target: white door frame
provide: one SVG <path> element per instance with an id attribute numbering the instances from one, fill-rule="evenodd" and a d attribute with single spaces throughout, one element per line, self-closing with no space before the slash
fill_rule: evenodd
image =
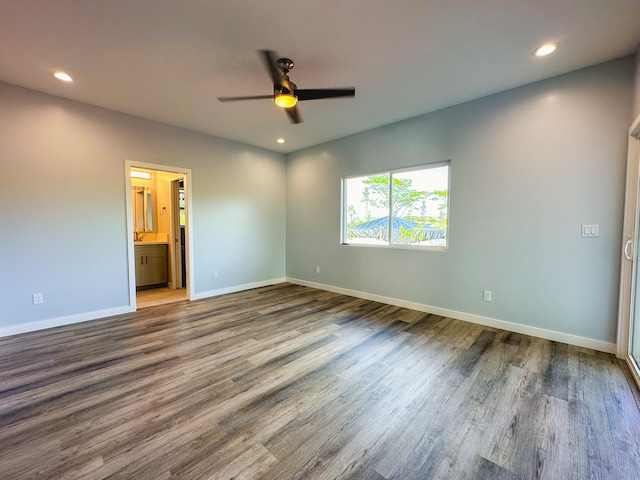
<path id="1" fill-rule="evenodd" d="M 623 223 L 623 233 L 621 253 L 621 264 L 620 291 L 618 313 L 617 346 L 617 356 L 627 362 L 636 381 L 640 386 L 640 377 L 631 363 L 629 348 L 629 340 L 632 304 L 633 278 L 634 263 L 638 261 L 640 254 L 634 247 L 638 233 L 638 203 L 640 172 L 640 115 L 633 123 L 629 130 L 624 214 Z"/>
<path id="2" fill-rule="evenodd" d="M 187 299 L 193 299 L 194 275 L 192 248 L 192 217 L 191 213 L 192 197 L 192 174 L 190 169 L 159 164 L 155 164 L 130 160 L 125 160 L 125 193 L 127 232 L 128 265 L 129 277 L 129 311 L 136 311 L 136 282 L 134 252 L 134 227 L 133 223 L 131 182 L 130 171 L 132 167 L 175 173 L 180 174 L 184 176 L 185 199 L 185 241 L 186 271 L 187 283 L 186 287 Z"/>

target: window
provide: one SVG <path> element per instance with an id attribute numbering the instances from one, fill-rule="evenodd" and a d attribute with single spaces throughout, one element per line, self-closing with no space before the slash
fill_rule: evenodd
<path id="1" fill-rule="evenodd" d="M 365 176 L 343 178 L 342 244 L 363 245 L 430 247 L 447 248 L 449 176 L 450 164 L 447 162 Z"/>

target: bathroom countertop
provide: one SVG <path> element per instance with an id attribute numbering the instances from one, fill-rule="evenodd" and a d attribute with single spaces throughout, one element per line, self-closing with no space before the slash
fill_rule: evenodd
<path id="1" fill-rule="evenodd" d="M 167 245 L 168 243 L 168 241 L 146 241 L 142 240 L 144 241 L 134 241 L 134 245 L 160 245 L 164 244 Z"/>

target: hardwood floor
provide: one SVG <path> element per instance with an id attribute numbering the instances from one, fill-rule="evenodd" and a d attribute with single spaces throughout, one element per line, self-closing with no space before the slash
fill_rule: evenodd
<path id="1" fill-rule="evenodd" d="M 188 298 L 186 289 L 174 289 L 163 287 L 137 291 L 136 294 L 136 303 L 137 309 L 144 308 L 151 306 L 159 305 L 181 301 Z"/>
<path id="2" fill-rule="evenodd" d="M 359 480 L 420 479 L 640 479 L 640 412 L 622 363 L 608 354 L 286 283 L 205 300 L 152 307 L 130 314 L 0 339 L 0 477 L 8 479 L 346 479 Z"/>

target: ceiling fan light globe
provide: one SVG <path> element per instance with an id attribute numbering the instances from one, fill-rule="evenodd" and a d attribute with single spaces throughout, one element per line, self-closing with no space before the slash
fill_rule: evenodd
<path id="1" fill-rule="evenodd" d="M 280 107 L 285 108 L 291 108 L 297 104 L 298 99 L 295 95 L 291 94 L 280 93 L 275 95 L 274 100 L 276 104 Z"/>

